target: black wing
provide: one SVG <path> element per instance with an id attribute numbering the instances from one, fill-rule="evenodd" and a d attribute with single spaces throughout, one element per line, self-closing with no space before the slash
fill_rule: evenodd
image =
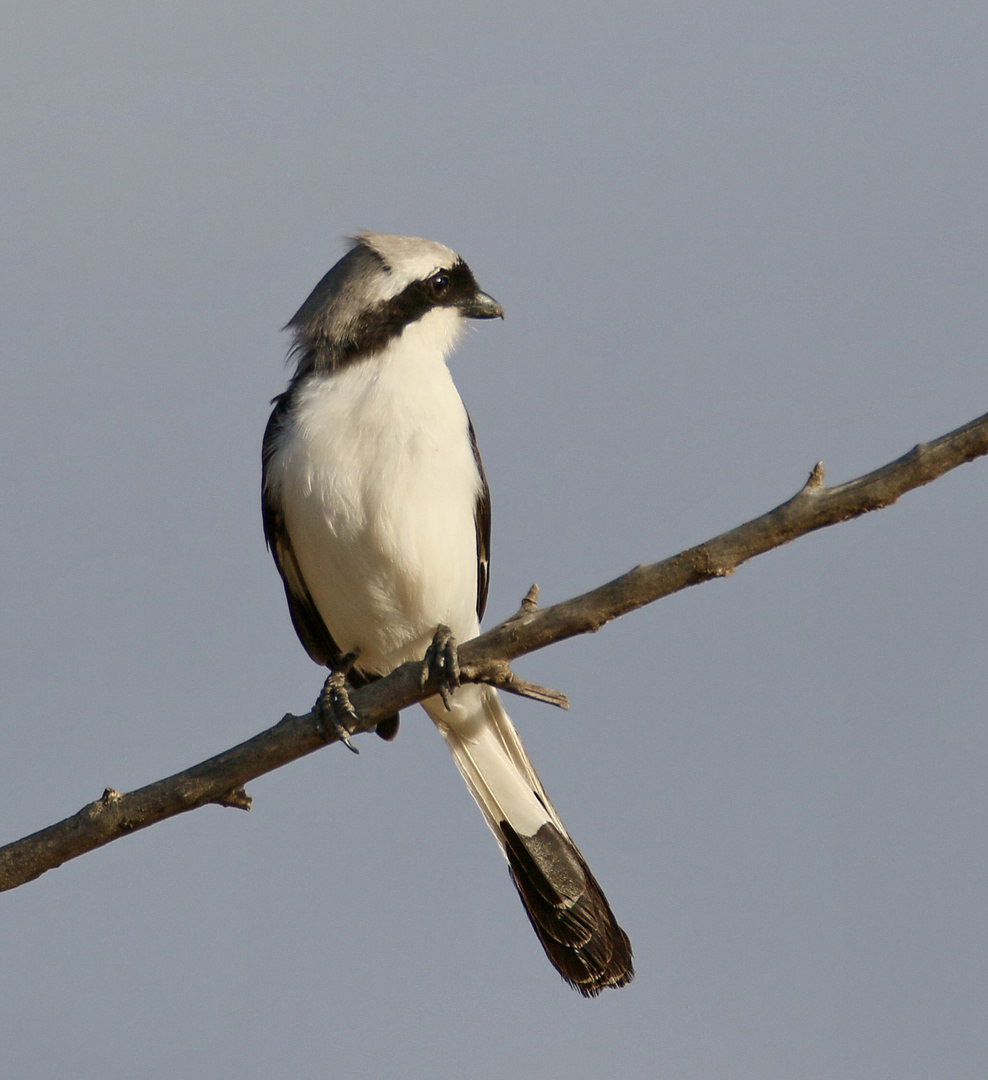
<path id="1" fill-rule="evenodd" d="M 304 581 L 294 553 L 280 502 L 271 495 L 267 488 L 266 479 L 268 465 L 275 449 L 277 435 L 290 405 L 291 389 L 273 399 L 275 405 L 265 430 L 262 447 L 262 515 L 266 543 L 273 556 L 283 582 L 291 616 L 295 631 L 310 657 L 317 663 L 332 668 L 342 656 L 342 652 L 333 639 L 315 605 Z"/>
<path id="2" fill-rule="evenodd" d="M 475 510 L 477 557 L 477 596 L 476 607 L 478 620 L 482 620 L 486 607 L 489 584 L 489 571 L 491 528 L 491 504 L 490 493 L 472 421 L 468 415 L 468 428 L 472 448 L 481 483 L 481 489 L 478 494 Z"/>

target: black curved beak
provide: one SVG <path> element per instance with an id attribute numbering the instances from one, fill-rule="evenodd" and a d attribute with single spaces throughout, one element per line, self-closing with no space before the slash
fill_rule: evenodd
<path id="1" fill-rule="evenodd" d="M 464 301 L 459 305 L 465 317 L 477 319 L 504 318 L 504 311 L 501 305 L 493 298 L 478 289 L 472 298 Z"/>

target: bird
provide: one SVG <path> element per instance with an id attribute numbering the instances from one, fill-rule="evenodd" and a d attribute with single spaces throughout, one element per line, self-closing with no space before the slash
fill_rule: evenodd
<path id="1" fill-rule="evenodd" d="M 480 289 L 470 267 L 449 247 L 421 238 L 360 231 L 286 325 L 293 336 L 288 356 L 295 366 L 286 390 L 274 399 L 262 446 L 262 505 L 264 533 L 282 580 L 294 629 L 311 659 L 331 670 L 319 702 L 329 724 L 347 744 L 348 687 L 360 687 L 412 659 L 439 669 L 444 692 L 422 701 L 507 860 L 511 879 L 546 955 L 565 982 L 589 999 L 633 980 L 632 944 L 552 804 L 494 687 L 457 682 L 456 643 L 476 637 L 487 602 L 491 523 L 490 495 L 473 425 L 448 371 L 447 360 L 470 320 L 504 318 L 501 305 Z M 381 738 L 394 739 L 399 723 L 396 715 L 377 725 Z"/>

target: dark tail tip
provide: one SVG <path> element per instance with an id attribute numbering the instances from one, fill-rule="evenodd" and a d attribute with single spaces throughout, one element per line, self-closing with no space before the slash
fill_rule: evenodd
<path id="1" fill-rule="evenodd" d="M 500 825 L 509 862 L 510 873 L 534 929 L 550 961 L 566 982 L 585 997 L 595 997 L 608 987 L 619 988 L 631 982 L 634 976 L 631 942 L 619 925 L 599 885 L 575 845 L 551 823 L 544 824 L 534 837 L 521 837 L 505 820 Z"/>

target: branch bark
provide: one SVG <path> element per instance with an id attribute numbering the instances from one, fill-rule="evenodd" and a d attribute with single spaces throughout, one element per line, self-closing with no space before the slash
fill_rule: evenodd
<path id="1" fill-rule="evenodd" d="M 988 413 L 930 443 L 919 444 L 903 456 L 853 481 L 826 488 L 822 463 L 816 464 L 803 488 L 789 500 L 765 514 L 666 560 L 638 567 L 590 592 L 544 609 L 537 608 L 537 590 L 534 586 L 514 616 L 460 647 L 461 677 L 566 707 L 565 695 L 522 681 L 509 669 L 511 660 L 576 635 L 593 632 L 620 616 L 699 582 L 728 576 L 745 561 L 808 533 L 892 504 L 904 493 L 932 481 L 961 464 L 988 453 Z M 182 772 L 123 795 L 111 789 L 76 814 L 34 834 L 0 848 L 0 891 L 17 887 L 72 858 L 169 817 L 209 804 L 249 809 L 251 800 L 243 788 L 247 782 L 335 741 L 324 736 L 312 711 L 302 716 L 286 715 L 279 723 L 243 743 Z M 422 685 L 420 663 L 406 663 L 387 677 L 350 694 L 363 731 L 372 731 L 378 721 L 438 691 L 435 678 Z"/>

